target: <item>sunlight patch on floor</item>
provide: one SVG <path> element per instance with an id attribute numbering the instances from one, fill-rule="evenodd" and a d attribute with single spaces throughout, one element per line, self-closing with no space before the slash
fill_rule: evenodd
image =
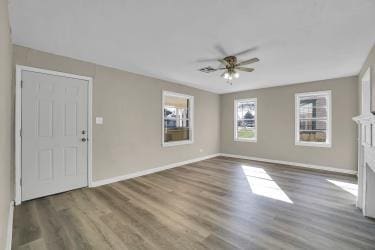
<path id="1" fill-rule="evenodd" d="M 293 204 L 293 203 L 283 190 L 279 186 L 263 168 L 247 166 L 248 165 L 242 165 L 242 170 L 245 175 L 253 193 L 261 196 L 282 201 Z"/>
<path id="2" fill-rule="evenodd" d="M 345 191 L 350 193 L 356 197 L 357 197 L 358 191 L 358 186 L 359 185 L 348 182 L 340 181 L 337 180 L 327 179 L 327 181 L 344 190 Z"/>

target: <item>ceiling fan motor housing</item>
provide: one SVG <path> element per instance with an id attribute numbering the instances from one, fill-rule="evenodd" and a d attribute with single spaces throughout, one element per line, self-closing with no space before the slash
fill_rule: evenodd
<path id="1" fill-rule="evenodd" d="M 225 57 L 224 60 L 229 64 L 226 66 L 234 67 L 235 67 L 235 66 L 237 63 L 237 58 L 234 56 L 227 56 L 229 57 Z"/>

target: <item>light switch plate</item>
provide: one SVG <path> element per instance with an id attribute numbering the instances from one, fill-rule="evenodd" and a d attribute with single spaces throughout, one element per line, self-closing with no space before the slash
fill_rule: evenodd
<path id="1" fill-rule="evenodd" d="M 103 124 L 103 117 L 96 117 L 96 124 Z"/>

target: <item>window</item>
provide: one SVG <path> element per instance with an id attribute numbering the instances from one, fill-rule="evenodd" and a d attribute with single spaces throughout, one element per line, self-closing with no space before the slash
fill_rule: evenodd
<path id="1" fill-rule="evenodd" d="M 162 125 L 163 129 L 162 138 L 162 146 L 170 146 L 177 145 L 188 144 L 193 142 L 193 102 L 194 98 L 191 96 L 176 93 L 165 91 L 163 91 L 163 110 Z"/>
<path id="2" fill-rule="evenodd" d="M 234 139 L 237 141 L 247 141 L 256 142 L 257 138 L 257 122 L 256 118 L 257 114 L 257 98 L 251 99 L 243 99 L 234 101 Z"/>
<path id="3" fill-rule="evenodd" d="M 301 93 L 295 94 L 296 109 L 295 113 L 296 117 L 296 132 L 295 139 L 296 145 L 314 146 L 327 147 L 331 147 L 331 91 L 320 91 L 322 92 Z"/>

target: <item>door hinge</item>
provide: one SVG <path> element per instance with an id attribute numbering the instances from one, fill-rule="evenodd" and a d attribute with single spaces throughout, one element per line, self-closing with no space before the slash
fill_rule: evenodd
<path id="1" fill-rule="evenodd" d="M 23 81 L 21 79 L 21 88 L 23 88 Z"/>
<path id="2" fill-rule="evenodd" d="M 20 129 L 20 137 L 22 137 L 22 129 Z"/>
<path id="3" fill-rule="evenodd" d="M 22 178 L 20 178 L 20 186 L 22 186 Z"/>

